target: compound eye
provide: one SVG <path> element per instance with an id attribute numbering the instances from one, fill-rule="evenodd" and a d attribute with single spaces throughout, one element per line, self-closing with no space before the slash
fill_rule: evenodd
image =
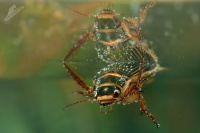
<path id="1" fill-rule="evenodd" d="M 120 91 L 116 89 L 115 91 L 114 89 L 114 97 L 118 97 L 120 95 Z"/>

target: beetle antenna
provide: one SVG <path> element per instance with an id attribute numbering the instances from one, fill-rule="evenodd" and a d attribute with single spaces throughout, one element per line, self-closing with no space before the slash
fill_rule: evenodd
<path id="1" fill-rule="evenodd" d="M 72 9 L 68 7 L 65 7 L 68 9 L 81 15 L 89 17 L 93 16 L 95 15 L 91 14 L 82 13 L 76 10 Z"/>
<path id="2" fill-rule="evenodd" d="M 91 103 L 97 100 L 93 99 L 92 100 L 90 99 L 85 99 L 87 100 L 82 100 L 68 105 L 63 108 L 63 110 L 64 110 L 69 107 L 76 104 L 82 103 L 91 102 Z"/>

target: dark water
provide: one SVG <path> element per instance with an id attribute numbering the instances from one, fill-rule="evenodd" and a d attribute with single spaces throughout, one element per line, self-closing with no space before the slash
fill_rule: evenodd
<path id="1" fill-rule="evenodd" d="M 32 2 L 19 2 L 14 1 L 4 2 L 0 2 L 0 133 L 64 133 L 69 132 L 80 133 L 107 133 L 134 132 L 185 133 L 200 133 L 200 113 L 199 97 L 200 91 L 200 59 L 199 55 L 200 47 L 200 2 L 191 2 L 159 3 L 149 11 L 146 19 L 142 25 L 142 35 L 149 45 L 155 52 L 159 58 L 160 65 L 166 68 L 166 70 L 158 73 L 152 83 L 148 84 L 143 87 L 144 91 L 143 95 L 147 103 L 148 110 L 156 117 L 161 126 L 158 130 L 147 116 L 140 116 L 139 103 L 134 103 L 126 106 L 120 105 L 115 105 L 113 113 L 105 115 L 99 114 L 99 105 L 96 103 L 91 104 L 87 103 L 73 106 L 64 111 L 61 109 L 66 105 L 84 99 L 84 97 L 72 94 L 73 90 L 81 89 L 66 72 L 61 63 L 63 58 L 79 37 L 76 35 L 82 32 L 90 26 L 94 19 L 82 16 L 66 9 L 66 7 L 70 7 L 86 13 L 97 13 L 96 9 L 101 6 L 100 2 L 88 2 L 76 3 L 60 1 L 53 1 L 45 2 L 40 0 Z M 82 61 L 72 64 L 74 70 L 79 73 L 86 82 L 91 85 L 93 77 L 105 64 L 97 60 L 96 63 L 96 52 L 90 40 L 87 44 L 71 57 L 75 59 L 81 59 Z M 114 7 L 117 12 L 125 13 L 124 17 L 133 17 L 138 16 L 139 12 L 138 3 L 126 2 L 128 3 L 114 3 Z M 14 3 L 18 7 L 23 6 L 24 8 L 15 15 L 8 21 L 3 20 Z M 145 2 L 140 6 L 145 6 Z"/>

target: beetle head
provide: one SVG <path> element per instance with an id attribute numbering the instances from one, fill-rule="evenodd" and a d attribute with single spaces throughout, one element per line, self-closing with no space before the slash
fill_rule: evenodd
<path id="1" fill-rule="evenodd" d="M 97 29 L 114 29 L 120 26 L 120 21 L 118 17 L 119 16 L 121 15 L 114 12 L 116 11 L 109 9 L 104 9 L 102 10 L 101 10 L 99 14 L 96 15 L 96 21 Z"/>
<path id="2" fill-rule="evenodd" d="M 96 98 L 100 105 L 105 106 L 109 105 L 115 102 L 116 102 L 119 97 L 121 93 L 120 89 L 118 87 L 112 86 L 101 86 L 103 87 L 99 87 L 97 90 Z"/>

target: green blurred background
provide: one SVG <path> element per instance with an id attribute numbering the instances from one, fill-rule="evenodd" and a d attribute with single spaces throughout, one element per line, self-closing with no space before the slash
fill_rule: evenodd
<path id="1" fill-rule="evenodd" d="M 200 58 L 199 54 L 200 48 L 200 1 L 166 1 L 159 1 L 155 7 L 149 10 L 146 19 L 142 25 L 142 35 L 144 39 L 155 52 L 159 58 L 160 65 L 168 69 L 157 74 L 153 82 L 144 86 L 144 96 L 147 103 L 148 110 L 156 117 L 161 126 L 158 130 L 147 116 L 140 116 L 139 103 L 134 103 L 126 106 L 120 105 L 115 105 L 113 113 L 105 115 L 99 113 L 99 106 L 96 102 L 92 104 L 88 103 L 75 105 L 64 111 L 61 109 L 66 105 L 84 99 L 84 97 L 72 94 L 72 91 L 82 89 L 72 79 L 62 66 L 62 59 L 80 36 L 77 36 L 93 24 L 95 18 L 89 18 L 66 9 L 68 7 L 86 13 L 97 13 L 102 6 L 103 1 L 84 1 L 44 0 L 24 1 L 14 0 L 4 1 L 0 0 L 0 5 L 0 133 L 102 133 L 144 133 L 148 132 L 153 133 L 200 133 L 200 96 Z M 71 59 L 76 59 L 80 62 L 72 62 L 71 67 L 91 86 L 93 77 L 105 64 L 98 59 L 91 41 L 88 41 L 81 49 L 74 53 Z M 113 3 L 116 11 L 124 14 L 124 17 L 134 17 L 139 16 L 139 9 L 151 1 L 143 1 L 139 4 L 139 0 L 132 1 L 126 0 L 122 2 L 115 0 L 109 2 Z M 18 7 L 22 6 L 25 7 L 8 21 L 3 20 L 8 15 L 8 11 L 14 4 Z"/>

